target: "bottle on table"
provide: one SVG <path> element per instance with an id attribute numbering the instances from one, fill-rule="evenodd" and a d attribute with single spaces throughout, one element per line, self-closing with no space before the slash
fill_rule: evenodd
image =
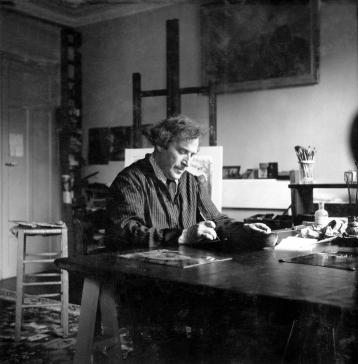
<path id="1" fill-rule="evenodd" d="M 324 208 L 324 202 L 321 201 L 320 200 L 318 209 L 315 211 L 314 218 L 315 222 L 315 226 L 319 228 L 322 228 L 328 225 L 328 213 Z"/>

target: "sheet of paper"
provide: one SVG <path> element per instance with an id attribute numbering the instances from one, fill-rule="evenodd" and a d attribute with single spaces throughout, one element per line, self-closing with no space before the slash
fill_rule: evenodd
<path id="1" fill-rule="evenodd" d="M 22 134 L 17 134 L 11 133 L 10 132 L 9 137 L 10 157 L 23 157 L 24 153 L 23 139 L 23 135 Z"/>
<path id="2" fill-rule="evenodd" d="M 281 240 L 279 244 L 275 246 L 275 250 L 283 250 L 288 251 L 290 250 L 295 251 L 310 250 L 315 246 L 318 241 L 317 239 L 302 238 L 300 237 L 290 236 Z"/>

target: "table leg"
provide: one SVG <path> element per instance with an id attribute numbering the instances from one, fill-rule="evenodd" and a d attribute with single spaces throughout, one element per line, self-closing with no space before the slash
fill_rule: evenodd
<path id="1" fill-rule="evenodd" d="M 79 327 L 77 338 L 76 349 L 74 359 L 74 364 L 88 364 L 91 362 L 91 358 L 93 343 L 95 325 L 97 310 L 101 282 L 91 278 L 85 278 L 84 283 L 81 304 Z"/>
<path id="2" fill-rule="evenodd" d="M 100 303 L 101 315 L 103 326 L 103 333 L 104 337 L 109 338 L 108 343 L 105 348 L 106 353 L 111 362 L 116 363 L 122 363 L 123 361 L 119 331 L 117 315 L 117 309 L 115 301 L 114 288 L 112 283 L 108 283 L 102 285 L 100 296 Z"/>

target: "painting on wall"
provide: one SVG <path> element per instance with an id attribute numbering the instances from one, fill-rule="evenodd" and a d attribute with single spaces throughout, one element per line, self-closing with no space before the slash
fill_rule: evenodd
<path id="1" fill-rule="evenodd" d="M 110 128 L 110 160 L 117 161 L 124 161 L 124 149 L 133 147 L 133 134 L 131 126 L 122 126 L 118 127 L 114 127 Z"/>
<path id="2" fill-rule="evenodd" d="M 88 164 L 108 164 L 110 156 L 110 128 L 89 128 L 89 137 L 88 160 Z"/>
<path id="3" fill-rule="evenodd" d="M 235 1 L 219 2 L 201 5 L 201 39 L 202 61 L 202 78 L 205 85 L 210 81 L 214 82 L 218 93 L 313 84 L 318 83 L 319 49 L 319 0 L 276 0 L 254 1 Z"/>

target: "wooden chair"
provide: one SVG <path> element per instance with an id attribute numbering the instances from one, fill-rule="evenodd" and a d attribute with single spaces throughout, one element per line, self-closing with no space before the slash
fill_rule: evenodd
<path id="1" fill-rule="evenodd" d="M 68 272 L 63 270 L 59 272 L 39 273 L 26 274 L 25 267 L 34 264 L 53 263 L 57 257 L 68 257 L 68 237 L 67 228 L 64 223 L 60 225 L 38 226 L 34 223 L 31 228 L 31 224 L 20 224 L 11 230 L 17 237 L 18 244 L 17 255 L 17 270 L 16 293 L 16 306 L 15 329 L 15 341 L 20 341 L 21 335 L 22 318 L 23 308 L 32 307 L 48 307 L 61 306 L 61 323 L 64 338 L 68 336 L 68 305 L 69 297 Z M 27 247 L 31 242 L 26 239 L 31 236 L 42 236 L 46 237 L 55 236 L 60 236 L 61 239 L 60 250 L 53 252 L 27 253 Z M 40 298 L 39 302 L 33 303 L 24 303 L 24 288 L 28 286 L 53 286 L 58 284 L 61 288 L 61 291 L 57 293 L 49 293 L 37 294 L 36 297 Z M 49 302 L 41 301 L 41 298 L 57 297 L 61 295 L 61 300 L 56 303 L 53 299 Z M 46 279 L 45 281 L 37 279 L 43 277 L 58 277 L 58 280 Z M 26 281 L 25 277 L 31 277 L 34 281 Z M 51 244 L 51 239 L 46 240 Z"/>

